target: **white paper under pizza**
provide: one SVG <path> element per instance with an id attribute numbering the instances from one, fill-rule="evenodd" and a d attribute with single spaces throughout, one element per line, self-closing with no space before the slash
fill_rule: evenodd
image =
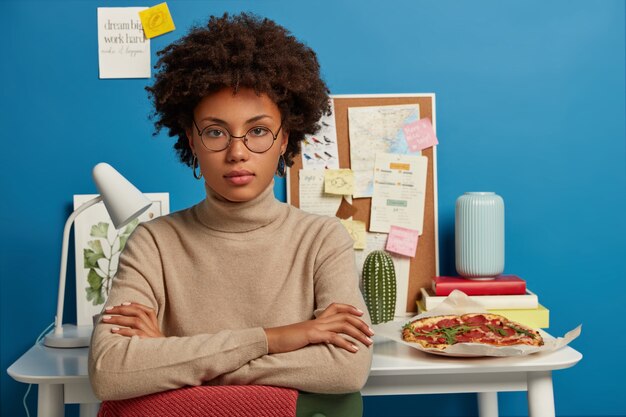
<path id="1" fill-rule="evenodd" d="M 424 348 L 420 344 L 405 342 L 402 338 L 402 330 L 404 325 L 409 322 L 420 318 L 444 315 L 460 315 L 470 313 L 487 313 L 483 306 L 472 300 L 464 293 L 456 289 L 435 308 L 427 312 L 420 314 L 409 319 L 397 320 L 373 326 L 376 335 L 387 338 L 425 352 L 443 355 L 464 357 L 481 356 L 522 356 L 538 352 L 554 351 L 566 345 L 579 336 L 581 332 L 581 324 L 563 336 L 555 338 L 539 329 L 544 341 L 544 345 L 539 347 L 526 345 L 504 346 L 494 346 L 476 343 L 458 343 L 442 349 Z"/>

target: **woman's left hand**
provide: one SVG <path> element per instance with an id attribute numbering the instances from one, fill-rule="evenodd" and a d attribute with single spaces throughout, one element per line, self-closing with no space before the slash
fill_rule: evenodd
<path id="1" fill-rule="evenodd" d="M 164 337 L 159 328 L 155 310 L 142 304 L 136 303 L 126 302 L 121 305 L 106 307 L 102 319 L 103 323 L 117 325 L 110 330 L 113 333 L 129 337 L 134 336 L 138 336 L 142 338 L 155 338 Z"/>

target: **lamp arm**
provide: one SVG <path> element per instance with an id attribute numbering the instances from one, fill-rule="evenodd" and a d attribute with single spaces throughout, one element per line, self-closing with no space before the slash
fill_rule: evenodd
<path id="1" fill-rule="evenodd" d="M 54 334 L 62 334 L 63 314 L 66 280 L 67 262 L 69 238 L 71 227 L 76 217 L 86 209 L 102 201 L 102 196 L 97 196 L 78 207 L 67 219 L 64 229 L 61 258 L 58 295 L 57 304 L 57 310 L 55 320 L 55 325 Z"/>

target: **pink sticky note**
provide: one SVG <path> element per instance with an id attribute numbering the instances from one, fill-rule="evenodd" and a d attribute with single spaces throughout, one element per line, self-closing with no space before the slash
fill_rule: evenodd
<path id="1" fill-rule="evenodd" d="M 419 232 L 416 230 L 395 226 L 391 226 L 386 245 L 386 250 L 397 254 L 409 257 L 415 257 L 418 242 Z"/>
<path id="2" fill-rule="evenodd" d="M 438 144 L 438 141 L 429 118 L 422 118 L 420 120 L 406 124 L 403 128 L 406 140 L 410 150 L 413 152 L 420 151 Z"/>

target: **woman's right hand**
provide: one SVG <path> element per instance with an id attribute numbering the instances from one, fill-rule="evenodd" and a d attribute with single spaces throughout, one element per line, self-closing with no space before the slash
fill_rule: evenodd
<path id="1" fill-rule="evenodd" d="M 368 337 L 374 335 L 373 331 L 360 317 L 365 313 L 353 306 L 345 304 L 334 303 L 327 307 L 316 319 L 279 327 L 265 329 L 267 337 L 269 353 L 283 353 L 297 350 L 311 344 L 327 343 L 354 353 L 358 351 L 358 347 L 342 335 L 347 335 L 361 342 L 366 346 L 370 346 L 374 342 Z"/>

